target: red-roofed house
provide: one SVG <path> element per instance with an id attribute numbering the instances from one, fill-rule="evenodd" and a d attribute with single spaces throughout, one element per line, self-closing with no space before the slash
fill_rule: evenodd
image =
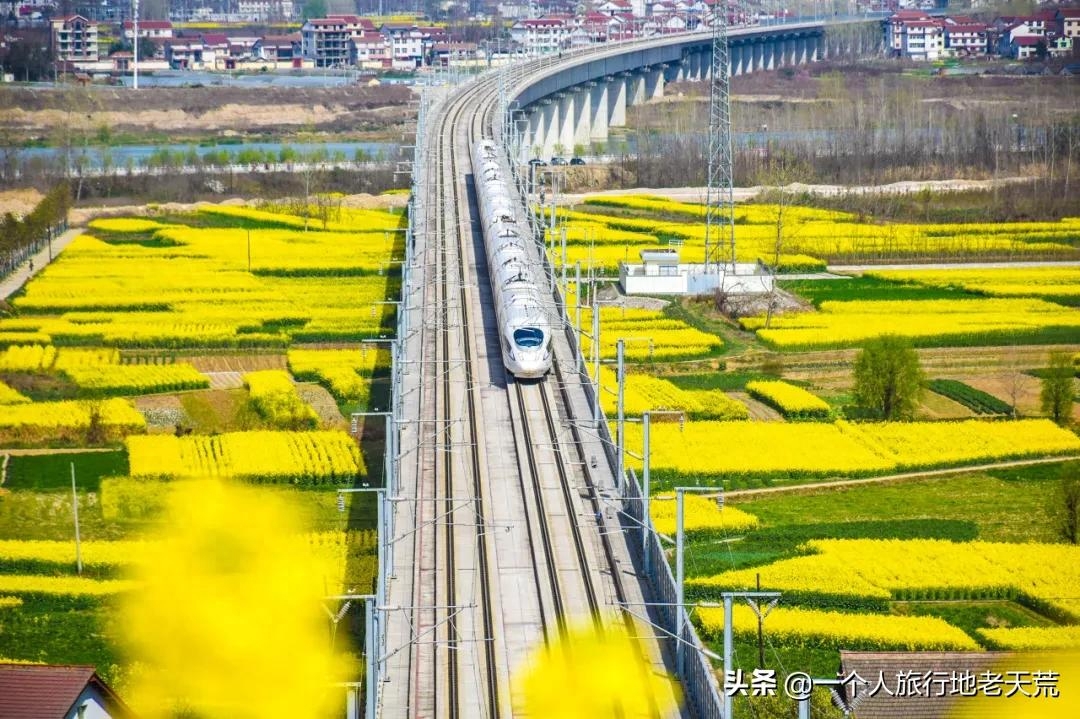
<path id="1" fill-rule="evenodd" d="M 909 21 L 923 21 L 931 19 L 928 15 L 921 11 L 903 10 L 891 15 L 886 24 L 886 41 L 891 54 L 898 57 L 902 55 L 904 40 L 904 24 Z"/>
<path id="2" fill-rule="evenodd" d="M 607 0 L 596 7 L 596 11 L 611 16 L 620 13 L 628 13 L 633 11 L 632 4 L 627 0 Z"/>
<path id="3" fill-rule="evenodd" d="M 954 55 L 978 55 L 985 54 L 989 51 L 988 38 L 988 26 L 982 23 L 973 22 L 969 23 L 946 22 L 944 29 L 945 47 Z"/>
<path id="4" fill-rule="evenodd" d="M 544 54 L 557 52 L 570 46 L 572 26 L 566 18 L 555 16 L 549 16 L 542 18 L 520 20 L 511 27 L 510 32 L 512 40 L 522 47 L 528 54 Z"/>
<path id="5" fill-rule="evenodd" d="M 55 18 L 51 21 L 54 45 L 57 61 L 76 63 L 93 63 L 99 60 L 98 38 L 98 24 L 90 21 L 81 15 L 70 15 L 59 18 Z"/>
<path id="6" fill-rule="evenodd" d="M 1078 44 L 1076 39 L 1080 38 L 1080 8 L 1073 9 L 1058 9 L 1057 18 L 1061 28 L 1062 35 L 1073 40 L 1075 45 Z"/>
<path id="7" fill-rule="evenodd" d="M 134 719 L 134 713 L 98 675 L 93 666 L 51 665 L 34 665 L 2 663 L 0 667 L 0 717 L 7 719 L 81 719 L 88 716 L 97 719 Z"/>
<path id="8" fill-rule="evenodd" d="M 139 36 L 143 38 L 147 38 L 152 40 L 169 38 L 173 38 L 173 26 L 171 21 L 163 20 L 141 20 L 139 23 Z M 123 37 L 128 40 L 133 39 L 134 35 L 133 21 L 125 20 L 122 25 L 123 33 Z"/>
<path id="9" fill-rule="evenodd" d="M 252 49 L 253 55 L 259 59 L 277 62 L 292 62 L 292 59 L 301 57 L 301 38 L 299 32 L 287 35 L 267 35 L 260 38 Z"/>
<path id="10" fill-rule="evenodd" d="M 381 34 L 352 39 L 356 54 L 356 64 L 365 69 L 389 69 L 392 65 L 393 57 L 390 40 Z"/>
<path id="11" fill-rule="evenodd" d="M 1046 52 L 1046 39 L 1041 35 L 1013 35 L 1010 40 L 1009 45 L 1009 55 L 1017 59 L 1024 60 L 1038 57 Z"/>
<path id="12" fill-rule="evenodd" d="M 889 25 L 891 38 L 890 45 L 893 55 L 919 61 L 931 61 L 939 59 L 945 51 L 944 22 L 927 17 L 923 19 L 905 19 L 894 22 L 891 17 Z"/>

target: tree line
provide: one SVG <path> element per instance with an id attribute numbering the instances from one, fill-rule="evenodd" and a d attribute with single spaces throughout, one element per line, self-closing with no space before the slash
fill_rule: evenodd
<path id="1" fill-rule="evenodd" d="M 68 212 L 72 204 L 71 189 L 67 182 L 61 182 L 53 187 L 30 213 L 20 219 L 10 212 L 5 213 L 0 224 L 0 276 L 7 276 L 20 264 L 51 241 L 59 233 L 66 229 Z"/>

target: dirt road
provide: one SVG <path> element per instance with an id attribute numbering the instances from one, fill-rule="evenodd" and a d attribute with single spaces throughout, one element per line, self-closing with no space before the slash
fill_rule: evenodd
<path id="1" fill-rule="evenodd" d="M 724 495 L 726 499 L 754 498 L 758 496 L 789 492 L 811 491 L 851 487 L 861 485 L 899 482 L 916 479 L 937 478 L 944 479 L 957 474 L 979 472 L 996 469 L 1059 463 L 1076 460 L 1076 456 L 1065 456 L 993 463 L 964 467 L 895 474 L 878 477 L 831 481 L 741 490 L 725 491 Z"/>

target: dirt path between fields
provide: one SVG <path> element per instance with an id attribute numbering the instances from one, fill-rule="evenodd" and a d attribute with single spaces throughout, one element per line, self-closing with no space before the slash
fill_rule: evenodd
<path id="1" fill-rule="evenodd" d="M 0 454 L 15 456 L 32 456 L 92 453 L 118 452 L 122 450 L 114 447 L 97 447 L 93 448 L 38 448 L 16 449 L 4 449 L 0 450 Z"/>
<path id="2" fill-rule="evenodd" d="M 877 477 L 818 482 L 804 484 L 741 490 L 726 491 L 724 495 L 726 499 L 735 499 L 788 492 L 813 491 L 824 489 L 843 488 L 861 485 L 904 482 L 908 480 L 932 478 L 946 478 L 953 475 L 1013 467 L 1059 463 L 1076 460 L 1077 455 L 1002 462 L 963 467 L 894 474 Z"/>
<path id="3" fill-rule="evenodd" d="M 790 192 L 832 196 L 848 194 L 903 194 L 916 193 L 926 189 L 938 192 L 974 189 L 984 189 L 1011 184 L 1030 182 L 1030 177 L 1007 177 L 994 180 L 973 180 L 905 181 L 881 185 L 855 186 L 793 183 L 784 188 Z M 651 195 L 677 201 L 693 203 L 704 203 L 707 196 L 707 187 L 683 187 L 679 188 L 640 188 L 616 189 L 584 193 L 560 194 L 560 202 L 579 203 L 587 196 Z M 734 198 L 736 202 L 751 200 L 763 191 L 776 189 L 770 186 L 734 187 Z"/>

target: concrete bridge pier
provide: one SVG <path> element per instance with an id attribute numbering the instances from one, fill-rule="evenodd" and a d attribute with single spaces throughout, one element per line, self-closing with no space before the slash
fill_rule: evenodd
<path id="1" fill-rule="evenodd" d="M 567 155 L 577 154 L 576 149 L 579 145 L 588 147 L 591 139 L 591 129 L 593 117 L 592 100 L 592 91 L 596 84 L 588 81 L 574 91 L 574 128 L 573 141 L 566 150 Z"/>
<path id="2" fill-rule="evenodd" d="M 608 76 L 608 127 L 624 127 L 626 123 L 626 111 L 629 77 L 625 75 Z"/>
<path id="3" fill-rule="evenodd" d="M 576 129 L 575 106 L 575 94 L 572 90 L 559 93 L 558 106 L 558 125 L 557 138 L 553 145 L 552 154 L 562 154 L 572 151 Z"/>
<path id="4" fill-rule="evenodd" d="M 559 122 L 559 110 L 558 101 L 553 98 L 545 98 L 540 101 L 541 109 L 540 113 L 539 134 L 537 138 L 537 144 L 540 150 L 540 157 L 550 157 L 557 141 Z"/>
<path id="5" fill-rule="evenodd" d="M 627 105 L 633 105 L 640 104 L 646 101 L 646 72 L 648 71 L 643 69 L 636 72 L 631 72 L 627 78 L 627 88 L 628 92 L 627 99 Z"/>
<path id="6" fill-rule="evenodd" d="M 609 92 L 611 83 L 605 79 L 601 79 L 591 85 L 589 109 L 590 115 L 590 133 L 589 142 L 606 142 L 608 135 L 608 130 L 610 118 L 610 107 Z"/>
<path id="7" fill-rule="evenodd" d="M 648 69 L 644 75 L 645 83 L 645 95 L 643 101 L 646 102 L 663 97 L 664 90 L 665 64 Z"/>
<path id="8" fill-rule="evenodd" d="M 729 72 L 731 76 L 741 75 L 752 71 L 753 67 L 753 45 L 740 44 L 730 46 L 729 55 L 729 61 L 730 67 Z"/>
<path id="9" fill-rule="evenodd" d="M 765 64 L 764 55 L 765 51 L 763 42 L 755 41 L 751 47 L 750 51 L 751 55 L 750 60 L 750 65 L 746 72 L 756 72 L 765 68 Z"/>

